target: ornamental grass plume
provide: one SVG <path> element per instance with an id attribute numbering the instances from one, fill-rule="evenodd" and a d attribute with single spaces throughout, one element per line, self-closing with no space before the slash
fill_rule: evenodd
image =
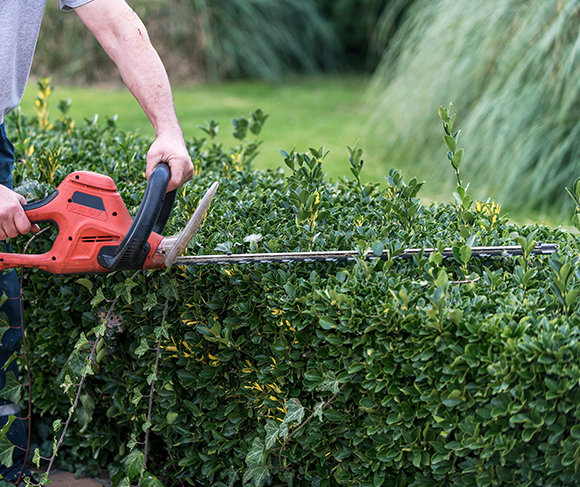
<path id="1" fill-rule="evenodd" d="M 371 94 L 376 109 L 372 124 L 377 135 L 384 139 L 384 150 L 391 166 L 402 167 L 407 174 L 422 177 L 428 170 L 431 189 L 437 191 L 448 190 L 453 183 L 446 169 L 447 161 L 436 154 L 440 134 L 435 123 L 438 114 L 431 107 L 454 101 L 465 118 L 461 120 L 463 143 L 470 149 L 465 153 L 469 161 L 464 176 L 479 193 L 500 200 L 506 208 L 531 209 L 561 214 L 571 208 L 563 187 L 572 183 L 580 172 L 580 38 L 579 34 L 580 0 L 511 0 L 474 2 L 467 0 L 404 0 L 391 3 L 379 23 L 385 32 L 391 32 L 393 23 L 400 22 L 373 80 Z"/>

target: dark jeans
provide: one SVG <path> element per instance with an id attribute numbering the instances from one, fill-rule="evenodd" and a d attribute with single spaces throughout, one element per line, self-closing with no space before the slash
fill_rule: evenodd
<path id="1" fill-rule="evenodd" d="M 5 293 L 8 299 L 0 309 L 6 315 L 10 328 L 4 335 L 0 343 L 0 390 L 4 389 L 6 372 L 12 371 L 18 379 L 18 367 L 16 361 L 12 361 L 5 371 L 1 368 L 16 351 L 20 350 L 20 341 L 22 337 L 23 313 L 19 298 L 19 280 L 16 270 L 0 274 L 0 297 Z M 25 461 L 25 450 L 27 442 L 26 427 L 23 420 L 14 420 L 6 437 L 16 446 L 13 456 L 14 465 L 10 468 L 0 465 L 0 473 L 8 480 L 16 480 Z M 0 124 L 0 184 L 12 188 L 12 171 L 14 163 L 14 147 L 6 136 L 4 124 Z M 0 427 L 7 422 L 9 414 L 13 414 L 19 405 L 14 405 L 8 400 L 0 399 Z M 16 416 L 22 416 L 18 412 Z"/>

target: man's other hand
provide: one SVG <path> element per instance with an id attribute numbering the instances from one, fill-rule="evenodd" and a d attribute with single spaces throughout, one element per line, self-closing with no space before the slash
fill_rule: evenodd
<path id="1" fill-rule="evenodd" d="M 26 204 L 25 198 L 5 187 L 0 185 L 0 240 L 4 240 L 9 237 L 13 238 L 21 234 L 25 234 L 31 231 L 35 233 L 39 231 L 39 227 L 36 224 L 32 225 L 28 219 L 23 209 L 22 205 Z"/>

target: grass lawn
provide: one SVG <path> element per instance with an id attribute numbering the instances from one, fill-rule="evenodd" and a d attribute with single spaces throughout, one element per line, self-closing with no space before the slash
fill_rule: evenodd
<path id="1" fill-rule="evenodd" d="M 254 165 L 258 168 L 276 168 L 284 165 L 279 149 L 290 151 L 295 145 L 297 151 L 306 152 L 311 147 L 317 148 L 323 144 L 330 153 L 325 161 L 325 170 L 329 178 L 335 179 L 343 175 L 351 176 L 346 146 L 353 146 L 359 138 L 364 152 L 365 165 L 362 176 L 366 180 L 383 181 L 389 169 L 381 166 L 370 150 L 369 141 L 365 139 L 366 108 L 363 99 L 367 84 L 363 77 L 326 77 L 300 80 L 279 85 L 241 81 L 174 88 L 175 105 L 186 138 L 199 137 L 205 135 L 197 126 L 213 118 L 220 124 L 219 140 L 225 144 L 235 144 L 231 119 L 249 115 L 253 111 L 260 108 L 270 116 L 261 135 L 263 144 Z M 52 114 L 56 116 L 56 105 L 60 100 L 71 98 L 72 104 L 69 115 L 79 123 L 97 114 L 104 118 L 118 114 L 118 125 L 123 130 L 153 135 L 153 130 L 142 110 L 126 88 L 97 88 L 56 86 L 51 98 Z M 21 105 L 24 115 L 34 115 L 33 103 L 36 96 L 36 83 L 30 83 Z"/>

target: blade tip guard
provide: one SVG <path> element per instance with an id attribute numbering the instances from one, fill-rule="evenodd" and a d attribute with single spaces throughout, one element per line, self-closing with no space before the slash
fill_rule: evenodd
<path id="1" fill-rule="evenodd" d="M 168 267 L 172 266 L 177 258 L 181 256 L 185 250 L 199 227 L 203 221 L 219 185 L 219 181 L 215 181 L 208 190 L 201 200 L 194 213 L 181 233 L 176 236 L 174 241 L 171 241 L 171 247 L 166 251 L 165 258 L 165 266 Z"/>

